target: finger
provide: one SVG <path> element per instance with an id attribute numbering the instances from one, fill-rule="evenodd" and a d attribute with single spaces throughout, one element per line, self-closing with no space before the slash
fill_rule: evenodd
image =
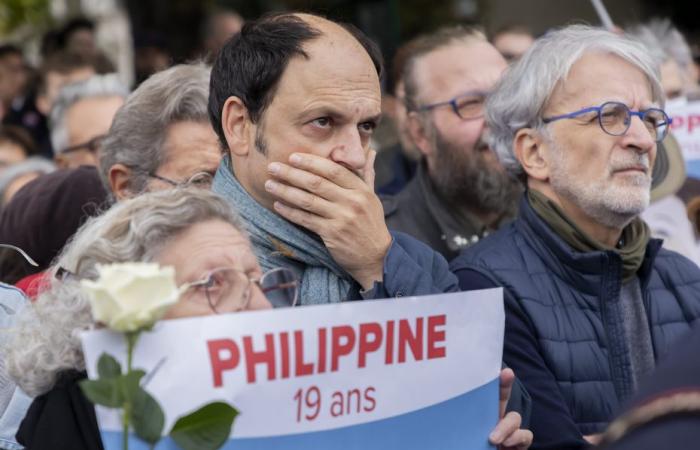
<path id="1" fill-rule="evenodd" d="M 302 169 L 298 169 L 283 163 L 275 162 L 268 165 L 268 171 L 276 180 L 281 181 L 288 185 L 302 189 L 330 201 L 335 201 L 341 199 L 343 194 L 340 187 L 327 179 Z"/>
<path id="2" fill-rule="evenodd" d="M 377 154 L 375 150 L 370 149 L 368 154 L 367 163 L 364 169 L 363 178 L 366 184 L 374 189 L 375 178 L 376 174 L 374 167 L 375 162 Z"/>
<path id="3" fill-rule="evenodd" d="M 284 204 L 309 212 L 318 216 L 329 218 L 332 217 L 333 208 L 333 204 L 322 198 L 310 192 L 269 179 L 265 183 L 265 190 L 284 202 Z"/>
<path id="4" fill-rule="evenodd" d="M 276 212 L 286 219 L 321 236 L 323 229 L 323 218 L 308 212 L 283 204 L 282 202 L 276 201 L 273 205 Z"/>
<path id="5" fill-rule="evenodd" d="M 520 428 L 521 420 L 520 414 L 516 412 L 510 412 L 502 419 L 498 423 L 490 435 L 489 440 L 492 444 L 497 445 L 502 444 L 504 440 L 514 433 Z"/>
<path id="6" fill-rule="evenodd" d="M 518 430 L 502 442 L 502 447 L 508 448 L 523 449 L 527 449 L 532 444 L 533 438 L 533 433 L 529 430 Z"/>
<path id="7" fill-rule="evenodd" d="M 503 417 L 505 413 L 505 409 L 508 402 L 510 398 L 512 387 L 515 381 L 515 375 L 512 369 L 506 368 L 501 371 L 500 375 L 499 392 L 499 417 Z"/>
<path id="8" fill-rule="evenodd" d="M 293 153 L 289 158 L 290 166 L 307 171 L 322 177 L 341 187 L 348 189 L 356 189 L 364 185 L 364 180 L 357 174 L 344 166 L 324 157 L 306 153 Z"/>

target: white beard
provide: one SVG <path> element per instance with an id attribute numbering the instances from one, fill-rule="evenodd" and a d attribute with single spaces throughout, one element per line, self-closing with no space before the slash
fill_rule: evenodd
<path id="1" fill-rule="evenodd" d="M 591 180 L 584 180 L 574 167 L 570 167 L 566 157 L 567 152 L 550 140 L 550 145 L 554 144 L 552 151 L 553 158 L 550 176 L 550 183 L 553 190 L 560 196 L 566 198 L 576 205 L 588 216 L 608 227 L 623 228 L 646 209 L 649 204 L 650 198 L 651 179 L 648 153 L 640 154 L 634 153 L 630 150 L 612 161 L 606 172 Z M 623 175 L 613 175 L 614 171 L 633 164 L 643 164 L 648 168 L 647 173 L 638 173 Z"/>

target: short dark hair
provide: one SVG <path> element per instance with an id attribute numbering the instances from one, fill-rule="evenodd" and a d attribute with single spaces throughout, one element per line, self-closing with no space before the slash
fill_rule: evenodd
<path id="1" fill-rule="evenodd" d="M 47 76 L 49 72 L 57 72 L 64 75 L 70 73 L 79 69 L 90 68 L 94 69 L 96 74 L 104 74 L 114 72 L 114 67 L 110 61 L 103 54 L 99 52 L 94 55 L 90 56 L 79 53 L 61 50 L 50 54 L 44 61 L 39 70 L 38 90 L 39 94 L 45 93 Z"/>
<path id="2" fill-rule="evenodd" d="M 14 55 L 23 58 L 23 53 L 21 49 L 17 45 L 13 44 L 2 44 L 0 47 L 0 59 L 4 59 L 7 55 Z"/>
<path id="3" fill-rule="evenodd" d="M 256 123 L 272 101 L 278 84 L 291 58 L 295 56 L 309 57 L 303 49 L 304 44 L 321 36 L 323 33 L 293 13 L 277 13 L 266 15 L 254 21 L 245 23 L 240 33 L 233 36 L 224 46 L 217 57 L 213 66 L 210 82 L 210 93 L 208 107 L 210 119 L 223 147 L 227 145 L 221 122 L 223 106 L 227 99 L 232 96 L 239 97 L 247 109 L 251 122 Z M 380 78 L 383 71 L 381 53 L 378 47 L 358 29 L 352 25 L 340 23 L 342 27 L 352 34 L 368 53 Z"/>

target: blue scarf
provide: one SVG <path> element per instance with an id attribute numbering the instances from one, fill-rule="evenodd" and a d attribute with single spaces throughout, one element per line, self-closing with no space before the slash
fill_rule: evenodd
<path id="1" fill-rule="evenodd" d="M 252 245 L 263 271 L 281 267 L 292 268 L 300 275 L 299 303 L 303 305 L 313 304 L 334 303 L 346 300 L 354 280 L 345 270 L 336 263 L 319 237 L 295 225 L 259 204 L 241 185 L 233 174 L 228 156 L 223 158 L 212 185 L 212 190 L 227 200 L 243 220 L 250 237 Z"/>

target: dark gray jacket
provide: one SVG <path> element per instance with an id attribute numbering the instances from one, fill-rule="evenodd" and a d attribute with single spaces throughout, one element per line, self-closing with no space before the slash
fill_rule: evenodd
<path id="1" fill-rule="evenodd" d="M 486 227 L 474 216 L 463 212 L 459 212 L 443 202 L 435 190 L 427 174 L 425 164 L 421 162 L 413 179 L 401 192 L 394 196 L 382 196 L 386 223 L 389 229 L 404 232 L 423 242 L 442 255 L 449 261 L 456 257 L 461 250 L 479 241 L 486 233 Z"/>

